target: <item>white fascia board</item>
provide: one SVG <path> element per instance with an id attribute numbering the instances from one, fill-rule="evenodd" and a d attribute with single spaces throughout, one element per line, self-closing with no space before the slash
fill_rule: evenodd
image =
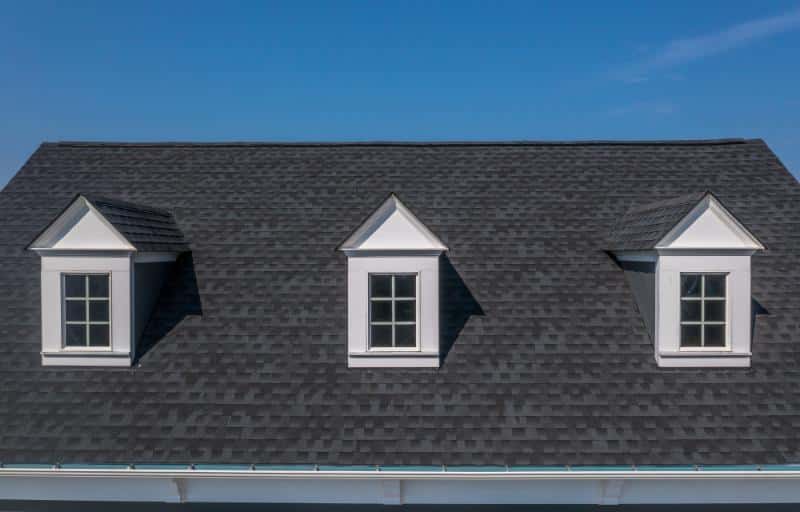
<path id="1" fill-rule="evenodd" d="M 96 250 L 113 251 L 119 250 L 135 252 L 136 248 L 83 196 L 79 196 L 29 245 L 29 249 L 36 251 L 46 250 L 81 251 L 92 251 Z M 66 240 L 64 244 L 60 243 Z"/>
<path id="2" fill-rule="evenodd" d="M 796 465 L 797 469 L 702 469 L 641 469 L 585 469 L 519 470 L 511 468 L 485 471 L 479 470 L 450 470 L 444 467 L 440 470 L 428 470 L 378 469 L 372 470 L 350 469 L 194 469 L 189 467 L 175 468 L 140 468 L 135 466 L 107 468 L 80 467 L 76 468 L 54 466 L 42 467 L 15 467 L 11 464 L 0 467 L 0 478 L 9 476 L 52 477 L 79 477 L 168 478 L 259 479 L 270 478 L 293 479 L 359 479 L 446 480 L 450 479 L 487 480 L 559 480 L 609 479 L 652 480 L 676 479 L 680 480 L 739 479 L 800 479 L 800 464 Z"/>
<path id="3" fill-rule="evenodd" d="M 670 249 L 723 250 L 765 250 L 763 244 L 745 227 L 711 194 L 707 194 L 701 201 L 656 244 L 655 249 L 660 250 Z"/>
<path id="4" fill-rule="evenodd" d="M 209 502 L 224 503 L 246 502 L 261 503 L 484 504 L 567 504 L 792 503 L 800 501 L 800 471 L 711 470 L 699 471 L 637 471 L 633 470 L 497 472 L 331 471 L 192 470 L 132 469 L 26 469 L 4 468 L 0 470 L 0 497 L 18 500 Z"/>
<path id="5" fill-rule="evenodd" d="M 361 251 L 435 251 L 440 253 L 448 250 L 443 242 L 414 215 L 395 195 L 391 194 L 378 209 L 374 212 L 339 246 L 339 250 L 349 254 Z"/>

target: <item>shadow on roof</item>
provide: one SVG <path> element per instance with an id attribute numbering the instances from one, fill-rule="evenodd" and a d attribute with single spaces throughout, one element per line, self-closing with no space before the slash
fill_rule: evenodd
<path id="1" fill-rule="evenodd" d="M 756 323 L 758 316 L 767 316 L 771 313 L 757 300 L 753 296 L 751 306 L 751 340 L 755 340 L 755 333 Z"/>
<path id="2" fill-rule="evenodd" d="M 186 253 L 180 255 L 162 289 L 158 302 L 146 327 L 142 337 L 137 346 L 134 365 L 167 336 L 177 326 L 188 316 L 202 316 L 203 312 L 197 281 L 192 254 Z"/>
<path id="3" fill-rule="evenodd" d="M 439 365 L 443 365 L 447 356 L 470 317 L 474 315 L 484 316 L 484 312 L 480 305 L 474 297 L 447 255 L 443 255 L 440 260 L 440 355 L 441 361 Z"/>

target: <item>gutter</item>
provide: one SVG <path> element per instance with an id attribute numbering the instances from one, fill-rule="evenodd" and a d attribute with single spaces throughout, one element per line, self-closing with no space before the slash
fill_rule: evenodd
<path id="1" fill-rule="evenodd" d="M 101 464 L 0 464 L 0 500 L 59 502 L 285 503 L 420 504 L 593 504 L 598 505 L 643 504 L 800 503 L 800 465 L 738 466 L 393 466 L 254 465 Z"/>
<path id="2" fill-rule="evenodd" d="M 114 478 L 142 478 L 285 479 L 428 480 L 597 480 L 615 479 L 636 480 L 653 480 L 676 479 L 680 480 L 739 479 L 757 480 L 770 479 L 800 479 L 800 465 L 768 466 L 730 466 L 658 468 L 654 467 L 624 469 L 617 467 L 557 467 L 536 469 L 511 467 L 481 468 L 450 468 L 443 466 L 438 469 L 384 469 L 380 467 L 357 469 L 340 468 L 328 469 L 317 467 L 310 469 L 261 469 L 257 466 L 222 467 L 184 466 L 175 467 L 131 466 L 102 467 L 98 466 L 26 466 L 9 464 L 0 467 L 0 477 L 91 477 Z"/>

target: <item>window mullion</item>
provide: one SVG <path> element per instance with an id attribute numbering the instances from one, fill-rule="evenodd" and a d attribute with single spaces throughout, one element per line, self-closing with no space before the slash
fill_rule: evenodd
<path id="1" fill-rule="evenodd" d="M 392 343 L 392 348 L 396 348 L 396 338 L 395 311 L 395 296 L 396 294 L 395 289 L 395 285 L 396 277 L 393 273 L 391 280 L 391 314 L 392 312 L 391 319 Z"/>
<path id="2" fill-rule="evenodd" d="M 701 310 L 700 331 L 701 337 L 701 346 L 705 347 L 705 290 L 705 284 L 706 276 L 701 274 L 701 296 L 700 300 Z"/>
<path id="3" fill-rule="evenodd" d="M 89 289 L 89 276 L 88 274 L 84 276 L 85 284 L 85 299 L 84 297 L 85 305 L 85 343 L 87 347 L 90 346 L 90 333 L 89 314 L 90 310 Z"/>

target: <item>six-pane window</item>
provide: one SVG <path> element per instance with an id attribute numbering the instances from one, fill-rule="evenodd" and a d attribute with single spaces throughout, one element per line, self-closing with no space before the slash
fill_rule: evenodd
<path id="1" fill-rule="evenodd" d="M 393 348 L 415 348 L 417 344 L 417 274 L 370 274 L 369 278 L 370 298 L 370 348 L 386 349 Z"/>
<path id="2" fill-rule="evenodd" d="M 63 274 L 64 298 L 64 346 L 69 347 L 110 347 L 110 278 L 108 274 Z"/>
<path id="3" fill-rule="evenodd" d="M 722 348 L 726 347 L 726 274 L 707 274 L 681 273 L 681 283 L 680 314 L 681 348 L 709 347 Z"/>

